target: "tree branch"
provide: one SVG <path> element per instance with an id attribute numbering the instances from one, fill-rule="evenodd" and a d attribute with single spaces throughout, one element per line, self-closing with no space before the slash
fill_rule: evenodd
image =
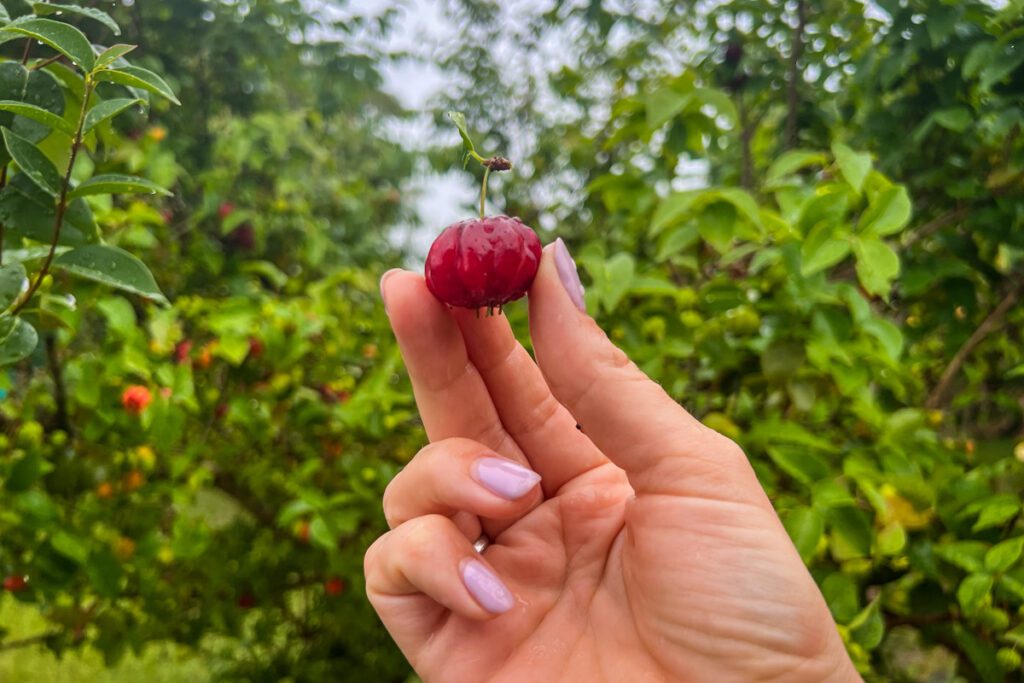
<path id="1" fill-rule="evenodd" d="M 799 98 L 798 83 L 800 77 L 799 62 L 802 56 L 804 45 L 804 34 L 807 18 L 805 0 L 798 0 L 797 5 L 798 24 L 794 30 L 793 40 L 790 57 L 787 82 L 787 110 L 785 134 L 785 149 L 791 149 L 796 146 L 798 133 L 797 122 L 800 102 Z"/>
<path id="2" fill-rule="evenodd" d="M 57 428 L 62 430 L 70 436 L 74 433 L 68 416 L 67 405 L 67 394 L 55 334 L 48 334 L 45 338 L 47 361 L 54 384 L 56 408 L 55 422 Z"/>
<path id="3" fill-rule="evenodd" d="M 903 241 L 903 246 L 910 246 L 920 240 L 946 227 L 959 221 L 969 215 L 969 210 L 965 207 L 961 207 L 950 211 L 935 218 L 921 226 L 909 234 L 907 238 Z"/>
<path id="4" fill-rule="evenodd" d="M 49 631 L 33 636 L 20 639 L 12 640 L 0 643 L 0 652 L 18 649 L 44 643 L 48 640 L 62 634 L 62 631 Z"/>
<path id="5" fill-rule="evenodd" d="M 974 349 L 991 333 L 1000 327 L 1006 315 L 1012 308 L 1024 291 L 1024 277 L 1018 279 L 997 306 L 983 321 L 956 353 L 942 374 L 938 382 L 926 400 L 925 407 L 931 409 L 938 408 L 945 404 L 947 394 L 951 384 Z"/>

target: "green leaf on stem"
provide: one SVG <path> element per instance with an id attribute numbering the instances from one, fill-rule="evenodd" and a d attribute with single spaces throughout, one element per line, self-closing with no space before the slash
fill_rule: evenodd
<path id="1" fill-rule="evenodd" d="M 10 100 L 0 100 L 0 111 L 7 111 L 33 120 L 46 126 L 51 129 L 60 131 L 70 136 L 74 136 L 74 128 L 66 119 L 34 105 Z"/>
<path id="2" fill-rule="evenodd" d="M 464 145 L 466 152 L 463 162 L 464 168 L 468 163 L 469 159 L 476 153 L 475 147 L 470 137 L 465 116 L 461 112 L 449 111 L 447 114 L 456 126 Z"/>
<path id="3" fill-rule="evenodd" d="M 171 197 L 172 193 L 147 179 L 133 176 L 114 174 L 106 174 L 93 177 L 83 182 L 68 194 L 73 198 L 91 195 L 104 194 L 145 194 L 167 196 Z"/>
<path id="4" fill-rule="evenodd" d="M 910 199 L 905 186 L 893 186 L 883 191 L 875 197 L 868 208 L 862 215 L 860 220 L 861 232 L 875 236 L 885 236 L 898 232 L 904 228 L 910 220 L 912 208 Z"/>
<path id="5" fill-rule="evenodd" d="M 55 197 L 59 194 L 62 182 L 61 176 L 49 158 L 31 142 L 23 138 L 6 127 L 2 131 L 6 148 L 11 156 L 21 169 L 34 183 L 48 194 Z"/>
<path id="6" fill-rule="evenodd" d="M 27 283 L 27 276 L 24 266 L 18 262 L 14 262 L 0 266 L 0 311 L 3 311 L 10 307 L 25 288 Z"/>
<path id="7" fill-rule="evenodd" d="M 0 3 L 0 21 L 5 23 L 10 22 L 10 16 L 6 8 Z"/>
<path id="8" fill-rule="evenodd" d="M 112 64 L 125 55 L 136 49 L 137 45 L 125 44 L 115 44 L 103 50 L 96 59 L 94 70 L 98 70 L 103 69 Z"/>
<path id="9" fill-rule="evenodd" d="M 1024 536 L 1018 536 L 997 544 L 987 551 L 984 559 L 985 569 L 992 572 L 1004 572 L 1012 568 L 1018 561 L 1024 551 Z"/>
<path id="10" fill-rule="evenodd" d="M 5 225 L 10 234 L 28 238 L 43 243 L 51 242 L 56 218 L 54 198 L 39 187 L 24 174 L 16 174 L 6 187 L 0 190 L 0 219 Z M 84 199 L 75 199 L 69 203 L 65 212 L 59 243 L 63 245 L 80 245 L 97 241 L 97 227 L 90 208 Z"/>
<path id="11" fill-rule="evenodd" d="M 56 4 L 45 2 L 32 2 L 32 8 L 35 14 L 39 16 L 44 16 L 67 13 L 75 14 L 95 20 L 103 24 L 107 27 L 116 35 L 120 35 L 121 31 L 120 27 L 112 17 L 104 11 L 91 7 L 84 7 L 75 5 L 61 4 Z"/>
<path id="12" fill-rule="evenodd" d="M 856 152 L 843 143 L 836 142 L 832 146 L 832 151 L 842 174 L 856 194 L 860 194 L 868 173 L 871 169 L 872 163 L 870 154 Z"/>
<path id="13" fill-rule="evenodd" d="M 144 104 L 144 100 L 132 98 L 116 98 L 101 102 L 92 107 L 87 113 L 84 124 L 83 131 L 83 135 L 87 134 L 100 124 L 114 117 L 133 106 Z"/>
<path id="14" fill-rule="evenodd" d="M 17 62 L 5 62 L 0 65 L 0 100 L 29 105 L 42 109 L 58 118 L 64 113 L 65 103 L 64 95 L 57 81 L 52 74 L 46 71 L 30 71 Z M 32 142 L 38 142 L 44 139 L 50 134 L 52 126 L 40 123 L 35 120 L 8 111 L 0 113 L 0 125 L 12 129 L 15 133 Z M 6 153 L 2 159 L 7 160 Z"/>
<path id="15" fill-rule="evenodd" d="M 158 75 L 146 69 L 135 66 L 127 66 L 114 69 L 104 69 L 96 72 L 95 76 L 97 80 L 110 82 L 130 87 L 138 88 L 161 96 L 180 106 L 180 102 L 168 84 Z"/>
<path id="16" fill-rule="evenodd" d="M 91 71 L 95 62 L 95 55 L 90 42 L 80 30 L 68 24 L 48 19 L 31 17 L 24 17 L 16 20 L 0 30 L 27 36 L 43 42 L 64 55 L 85 71 Z"/>
<path id="17" fill-rule="evenodd" d="M 6 316 L 0 318 L 0 366 L 13 364 L 29 356 L 35 349 L 38 343 L 38 335 L 34 327 L 21 318 Z"/>
<path id="18" fill-rule="evenodd" d="M 824 519 L 820 512 L 810 507 L 799 507 L 784 517 L 784 526 L 802 558 L 807 562 L 814 554 L 824 530 Z"/>
<path id="19" fill-rule="evenodd" d="M 884 297 L 888 295 L 893 280 L 898 274 L 900 270 L 900 263 L 898 255 L 890 246 L 876 238 L 854 238 L 852 247 L 856 257 L 856 270 L 860 283 L 868 293 Z"/>
<path id="20" fill-rule="evenodd" d="M 164 305 L 170 304 L 159 288 L 149 269 L 135 256 L 117 247 L 106 245 L 87 245 L 67 252 L 54 260 L 54 266 L 79 276 L 125 291 L 134 293 Z"/>

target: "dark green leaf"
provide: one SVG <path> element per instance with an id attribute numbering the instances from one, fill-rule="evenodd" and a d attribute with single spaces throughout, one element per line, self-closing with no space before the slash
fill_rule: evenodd
<path id="1" fill-rule="evenodd" d="M 880 612 L 879 602 L 877 598 L 861 611 L 849 624 L 850 634 L 853 641 L 870 651 L 875 648 L 882 642 L 885 630 L 885 625 Z"/>
<path id="2" fill-rule="evenodd" d="M 872 163 L 870 154 L 856 152 L 843 143 L 836 142 L 832 146 L 832 150 L 843 176 L 856 193 L 860 194 L 868 173 L 871 169 Z"/>
<path id="3" fill-rule="evenodd" d="M 735 233 L 736 221 L 736 210 L 733 204 L 722 201 L 718 201 L 706 206 L 697 219 L 697 229 L 702 238 L 720 253 L 725 253 L 731 244 Z"/>
<path id="4" fill-rule="evenodd" d="M 10 21 L 10 16 L 6 8 L 0 3 L 0 22 L 5 22 L 5 23 Z"/>
<path id="5" fill-rule="evenodd" d="M 828 465 L 824 460 L 811 451 L 797 447 L 783 446 L 774 446 L 767 449 L 769 455 L 775 464 L 787 474 L 806 486 L 810 486 L 814 483 L 828 476 L 830 472 Z"/>
<path id="6" fill-rule="evenodd" d="M 31 142 L 19 136 L 8 128 L 2 128 L 6 148 L 11 156 L 28 178 L 48 194 L 55 197 L 59 194 L 62 182 L 62 178 L 48 157 Z"/>
<path id="7" fill-rule="evenodd" d="M 817 510 L 807 507 L 800 507 L 790 512 L 785 518 L 784 526 L 802 558 L 807 562 L 814 553 L 824 529 L 824 520 L 821 514 Z"/>
<path id="8" fill-rule="evenodd" d="M 54 266 L 75 274 L 119 289 L 137 294 L 162 304 L 168 303 L 147 267 L 133 255 L 119 248 L 108 245 L 87 245 L 67 252 L 55 259 Z"/>
<path id="9" fill-rule="evenodd" d="M 86 573 L 93 587 L 99 595 L 108 598 L 114 598 L 119 594 L 123 571 L 118 560 L 111 550 L 107 548 L 102 548 L 91 555 L 86 566 Z"/>
<path id="10" fill-rule="evenodd" d="M 651 129 L 657 129 L 673 118 L 685 108 L 692 101 L 693 95 L 681 93 L 671 87 L 663 87 L 648 95 L 645 103 L 647 126 Z"/>
<path id="11" fill-rule="evenodd" d="M 34 38 L 46 44 L 66 56 L 85 71 L 89 71 L 94 67 L 95 57 L 91 43 L 81 31 L 69 24 L 42 18 L 24 17 L 16 20 L 0 30 L 16 33 Z"/>
<path id="12" fill-rule="evenodd" d="M 872 544 L 873 531 L 868 515 L 859 509 L 852 507 L 840 507 L 829 510 L 828 519 L 832 533 L 831 549 L 834 556 L 839 561 L 869 556 Z"/>
<path id="13" fill-rule="evenodd" d="M 34 327 L 20 318 L 13 318 L 9 316 L 0 317 L 0 366 L 13 364 L 29 356 L 36 348 L 38 341 L 38 335 Z"/>
<path id="14" fill-rule="evenodd" d="M 981 572 L 984 568 L 983 559 L 988 549 L 988 545 L 979 541 L 956 541 L 934 546 L 934 553 L 944 560 L 969 572 Z"/>
<path id="15" fill-rule="evenodd" d="M 27 277 L 26 272 L 22 264 L 17 262 L 13 262 L 0 266 L 0 313 L 10 307 L 24 289 L 27 282 Z"/>
<path id="16" fill-rule="evenodd" d="M 126 110 L 136 105 L 141 105 L 145 103 L 142 99 L 126 98 L 116 98 L 101 102 L 92 107 L 87 113 L 84 124 L 83 131 L 83 135 L 87 134 L 93 130 L 96 126 L 105 121 L 112 118 Z"/>
<path id="17" fill-rule="evenodd" d="M 30 71 L 16 62 L 0 62 L 0 99 L 35 106 L 59 118 L 64 113 L 65 105 L 64 95 L 58 83 L 51 73 L 44 71 Z M 38 142 L 50 135 L 51 127 L 31 119 L 8 112 L 1 112 L 0 117 L 0 126 L 9 128 L 22 137 L 32 142 Z M 1 157 L 5 160 L 9 158 L 6 153 Z"/>
<path id="18" fill-rule="evenodd" d="M 845 624 L 857 617 L 860 603 L 857 584 L 853 577 L 841 572 L 833 572 L 825 580 L 820 587 L 836 623 Z"/>
<path id="19" fill-rule="evenodd" d="M 127 54 L 134 50 L 138 46 L 126 44 L 115 44 L 101 52 L 97 58 L 94 67 L 95 70 L 102 69 L 112 64 Z"/>
<path id="20" fill-rule="evenodd" d="M 133 176 L 114 174 L 103 174 L 86 180 L 69 193 L 70 198 L 101 194 L 144 194 L 170 196 L 170 192 L 149 180 Z"/>
<path id="21" fill-rule="evenodd" d="M 42 467 L 43 463 L 42 459 L 38 453 L 30 453 L 13 462 L 5 484 L 5 489 L 10 492 L 20 492 L 28 490 L 40 477 L 43 472 Z"/>
<path id="22" fill-rule="evenodd" d="M 106 68 L 95 73 L 96 80 L 106 81 L 130 87 L 137 88 L 162 96 L 175 104 L 180 106 L 180 102 L 168 84 L 161 77 L 149 70 L 135 66 L 127 66 L 116 68 Z"/>
<path id="23" fill-rule="evenodd" d="M 11 234 L 23 236 L 40 242 L 49 243 L 52 239 L 56 219 L 54 198 L 41 189 L 25 174 L 17 174 L 0 193 L 0 217 Z M 96 224 L 90 209 L 83 199 L 75 199 L 69 204 L 65 214 L 59 241 L 60 245 L 79 245 L 94 242 L 98 239 Z"/>
<path id="24" fill-rule="evenodd" d="M 72 13 L 93 19 L 105 25 L 116 35 L 120 35 L 121 29 L 111 16 L 101 10 L 91 7 L 85 7 L 76 5 L 60 4 L 54 4 L 46 2 L 32 2 L 32 8 L 36 15 L 41 16 L 46 16 L 54 14 Z"/>
<path id="25" fill-rule="evenodd" d="M 954 622 L 953 627 L 954 636 L 961 649 L 966 653 L 968 658 L 980 677 L 981 683 L 1001 683 L 1005 681 L 1005 677 L 996 657 L 996 649 L 988 643 L 980 640 L 960 623 Z"/>
<path id="26" fill-rule="evenodd" d="M 0 100 L 0 111 L 7 111 L 31 119 L 52 129 L 61 131 L 70 136 L 74 135 L 74 128 L 67 120 L 39 107 L 21 102 L 6 100 Z"/>

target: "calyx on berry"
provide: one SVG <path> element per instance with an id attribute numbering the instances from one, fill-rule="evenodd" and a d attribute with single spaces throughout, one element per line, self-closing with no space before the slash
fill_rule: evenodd
<path id="1" fill-rule="evenodd" d="M 469 135 L 464 115 L 457 112 L 448 112 L 457 127 L 465 147 L 464 166 L 473 158 L 484 167 L 480 198 L 480 217 L 459 222 L 449 226 L 436 238 L 429 251 L 425 267 L 426 284 L 435 297 L 448 305 L 474 309 L 487 308 L 489 314 L 497 308 L 499 312 L 504 304 L 524 296 L 532 283 L 539 266 L 541 251 L 540 241 L 535 232 L 516 217 L 485 215 L 487 183 L 490 172 L 509 171 L 513 163 L 508 159 L 497 155 L 486 158 L 478 153 Z"/>

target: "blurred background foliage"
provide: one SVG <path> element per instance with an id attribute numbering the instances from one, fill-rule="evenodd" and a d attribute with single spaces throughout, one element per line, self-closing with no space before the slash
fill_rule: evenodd
<path id="1" fill-rule="evenodd" d="M 377 278 L 387 268 L 423 257 L 394 236 L 407 229 L 433 234 L 443 227 L 416 213 L 414 189 L 425 174 L 458 166 L 458 137 L 443 122 L 446 108 L 463 109 L 486 150 L 506 151 L 518 165 L 491 188 L 496 205 L 570 244 L 584 274 L 589 310 L 642 367 L 705 423 L 741 442 L 830 605 L 852 657 L 868 681 L 1019 681 L 1024 634 L 1021 493 L 1024 488 L 1024 146 L 1020 133 L 1024 92 L 1021 2 L 742 0 L 730 3 L 501 2 L 449 0 L 436 6 L 462 40 L 405 55 L 386 47 L 395 22 L 416 3 L 381 3 L 372 11 L 287 0 L 175 1 L 108 5 L 138 63 L 164 75 L 184 105 L 119 119 L 96 165 L 142 175 L 175 190 L 173 198 L 100 198 L 91 203 L 104 241 L 130 249 L 149 264 L 171 307 L 56 277 L 42 293 L 44 303 L 73 290 L 77 303 L 40 327 L 41 347 L 0 378 L 0 574 L 25 578 L 0 597 L 0 674 L 16 680 L 94 680 L 403 681 L 411 674 L 361 595 L 362 551 L 384 527 L 379 501 L 384 485 L 425 439 L 377 293 Z M 427 59 L 446 83 L 424 112 L 409 111 L 383 88 L 382 73 L 398 60 Z M 397 142 L 396 126 L 438 125 L 422 151 Z M 139 412 L 121 401 L 128 386 L 145 387 L 151 402 Z M 528 344 L 522 306 L 508 313 Z M 1 49 L 17 61 L 24 46 L 14 41 Z"/>

